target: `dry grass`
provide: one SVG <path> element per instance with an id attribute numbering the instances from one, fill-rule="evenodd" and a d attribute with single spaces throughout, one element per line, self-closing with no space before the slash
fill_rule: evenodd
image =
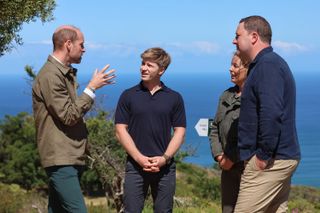
<path id="1" fill-rule="evenodd" d="M 85 197 L 84 200 L 85 198 L 85 202 L 87 206 L 107 206 L 107 201 L 106 197 Z"/>

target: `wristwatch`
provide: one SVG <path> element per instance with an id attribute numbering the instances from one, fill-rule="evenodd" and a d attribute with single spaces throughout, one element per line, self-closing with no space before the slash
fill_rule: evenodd
<path id="1" fill-rule="evenodd" d="M 169 156 L 164 153 L 163 155 L 163 159 L 164 157 L 167 165 L 168 164 L 171 162 L 172 157 Z"/>
<path id="2" fill-rule="evenodd" d="M 88 86 L 88 89 L 92 91 L 94 94 L 95 92 L 95 88 Z"/>

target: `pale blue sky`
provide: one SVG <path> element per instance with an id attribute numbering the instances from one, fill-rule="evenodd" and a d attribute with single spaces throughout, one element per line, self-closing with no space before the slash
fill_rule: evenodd
<path id="1" fill-rule="evenodd" d="M 72 24 L 78 27 L 85 33 L 86 51 L 81 65 L 76 65 L 82 72 L 89 73 L 96 68 L 101 68 L 104 64 L 109 63 L 120 72 L 138 72 L 140 61 L 140 53 L 149 47 L 160 46 L 167 50 L 172 56 L 173 60 L 169 69 L 177 73 L 199 74 L 203 72 L 226 72 L 229 67 L 231 54 L 234 49 L 232 42 L 239 19 L 251 15 L 262 15 L 270 22 L 273 32 L 273 40 L 272 45 L 276 51 L 287 60 L 293 72 L 302 72 L 319 71 L 320 37 L 320 2 L 315 0 L 273 0 L 263 1 L 249 0 L 238 1 L 226 0 L 222 1 L 206 0 L 163 0 L 159 1 L 135 0 L 121 0 L 117 1 L 105 0 L 58 0 L 54 14 L 55 20 L 44 24 L 37 22 L 24 25 L 21 34 L 24 42 L 24 46 L 17 46 L 15 50 L 0 58 L 1 73 L 22 73 L 23 67 L 27 64 L 32 65 L 36 70 L 40 69 L 52 49 L 51 38 L 52 33 L 61 24 Z"/>

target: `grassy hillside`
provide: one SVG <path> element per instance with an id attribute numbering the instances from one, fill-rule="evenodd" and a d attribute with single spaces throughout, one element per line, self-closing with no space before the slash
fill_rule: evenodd
<path id="1" fill-rule="evenodd" d="M 212 213 L 221 212 L 220 203 L 220 181 L 219 179 L 220 175 L 218 170 L 205 168 L 190 164 L 180 163 L 177 166 L 177 182 L 174 213 Z M 46 212 L 46 195 L 38 192 L 22 190 L 18 185 L 5 185 L 0 183 L 0 213 L 23 213 L 28 212 L 33 213 Z M 320 213 L 320 189 L 302 186 L 293 186 L 291 192 L 289 202 L 289 212 Z M 100 197 L 101 198 L 85 198 L 88 205 L 88 210 L 90 213 L 115 212 L 110 201 Z M 150 195 L 145 205 L 144 213 L 152 213 L 152 204 Z"/>

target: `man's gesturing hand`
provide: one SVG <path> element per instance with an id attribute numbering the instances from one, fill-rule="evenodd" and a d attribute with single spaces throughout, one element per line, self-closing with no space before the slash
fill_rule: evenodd
<path id="1" fill-rule="evenodd" d="M 115 77 L 115 73 L 114 75 L 115 69 L 112 69 L 105 73 L 105 72 L 110 66 L 109 64 L 99 71 L 96 69 L 87 87 L 92 90 L 95 90 L 100 88 L 106 85 L 113 84 L 116 82 L 113 80 Z"/>

